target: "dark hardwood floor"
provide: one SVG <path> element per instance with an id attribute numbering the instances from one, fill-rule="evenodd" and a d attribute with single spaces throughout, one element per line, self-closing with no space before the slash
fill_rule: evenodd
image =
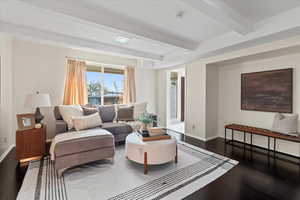
<path id="1" fill-rule="evenodd" d="M 189 200 L 197 199 L 206 200 L 279 200 L 300 200 L 300 170 L 299 159 L 278 153 L 276 155 L 274 160 L 272 152 L 269 157 L 266 150 L 254 146 L 251 153 L 249 145 L 245 149 L 243 145 L 239 143 L 234 143 L 234 145 L 225 145 L 224 140 L 220 138 L 212 140 L 206 143 L 186 136 L 186 142 L 208 150 L 213 152 L 218 153 L 239 161 L 238 165 L 226 174 L 210 184 L 189 196 L 184 199 Z M 14 148 L 0 165 L 0 200 L 8 200 L 15 199 L 23 179 L 26 172 L 26 167 L 17 167 L 17 163 L 15 160 L 15 152 Z"/>

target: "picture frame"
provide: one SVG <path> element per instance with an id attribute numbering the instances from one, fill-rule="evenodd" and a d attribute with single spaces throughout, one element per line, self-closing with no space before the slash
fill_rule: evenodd
<path id="1" fill-rule="evenodd" d="M 266 71 L 247 73 L 241 74 L 241 110 L 261 111 L 266 112 L 292 113 L 293 113 L 293 68 L 287 68 L 283 69 Z"/>
<path id="2" fill-rule="evenodd" d="M 28 113 L 24 114 L 17 114 L 18 129 L 21 130 L 26 130 L 35 128 L 35 117 L 34 113 Z"/>

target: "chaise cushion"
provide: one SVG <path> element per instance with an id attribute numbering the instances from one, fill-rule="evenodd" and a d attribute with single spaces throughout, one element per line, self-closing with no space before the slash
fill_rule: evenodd
<path id="1" fill-rule="evenodd" d="M 131 133 L 133 130 L 131 126 L 125 123 L 117 123 L 107 122 L 102 124 L 102 129 L 104 129 L 108 131 L 114 135 L 116 143 L 117 142 L 124 141 L 127 135 Z"/>

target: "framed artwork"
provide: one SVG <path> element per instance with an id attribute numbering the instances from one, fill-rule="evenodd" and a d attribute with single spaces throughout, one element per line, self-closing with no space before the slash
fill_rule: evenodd
<path id="1" fill-rule="evenodd" d="M 268 112 L 291 113 L 293 112 L 293 69 L 291 68 L 285 69 L 268 71 L 249 73 L 245 73 L 241 75 L 241 109 L 244 110 L 263 111 Z"/>
<path id="2" fill-rule="evenodd" d="M 33 113 L 30 113 L 26 114 L 17 114 L 17 116 L 18 126 L 19 130 L 23 130 L 32 129 L 35 127 L 35 115 Z"/>

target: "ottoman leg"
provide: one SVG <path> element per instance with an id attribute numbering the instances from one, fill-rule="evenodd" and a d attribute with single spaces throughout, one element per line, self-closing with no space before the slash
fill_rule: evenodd
<path id="1" fill-rule="evenodd" d="M 144 152 L 144 174 L 147 174 L 148 170 L 147 156 L 147 152 Z"/>
<path id="2" fill-rule="evenodd" d="M 175 163 L 178 163 L 178 153 L 177 144 L 176 146 L 176 150 L 175 159 Z"/>

